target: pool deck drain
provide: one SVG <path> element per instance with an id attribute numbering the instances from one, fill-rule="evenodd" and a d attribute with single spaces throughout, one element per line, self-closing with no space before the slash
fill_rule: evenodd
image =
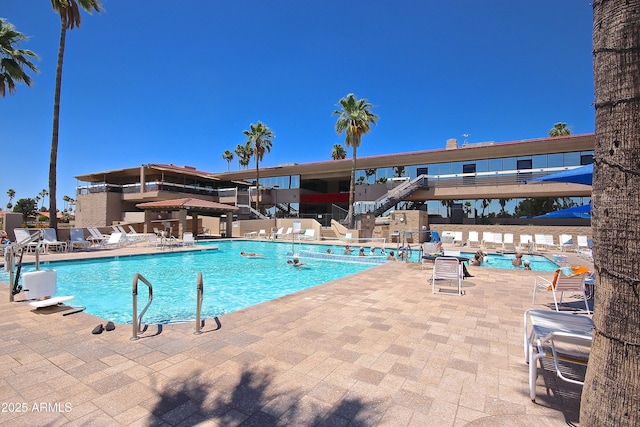
<path id="1" fill-rule="evenodd" d="M 421 270 L 418 263 L 391 262 L 381 266 L 205 322 L 202 335 L 193 335 L 194 323 L 149 326 L 139 339 L 131 342 L 132 326 L 117 324 L 115 330 L 92 335 L 92 328 L 107 321 L 82 312 L 63 317 L 64 307 L 34 311 L 26 302 L 9 303 L 8 285 L 0 284 L 0 382 L 0 425 L 225 425 L 358 425 L 429 426 L 537 425 L 560 426 L 578 422 L 580 388 L 556 382 L 553 375 L 539 375 L 537 404 L 530 401 L 522 345 L 522 315 L 530 307 L 535 276 L 552 277 L 552 273 L 468 267 L 474 276 L 462 282 L 466 296 L 431 295 L 431 266 Z M 109 251 L 109 256 L 156 251 L 152 248 L 122 248 Z M 547 308 L 553 297 L 540 294 L 536 308 Z M 45 261 L 83 253 L 43 255 Z M 573 264 L 586 264 L 574 254 L 568 254 Z"/>

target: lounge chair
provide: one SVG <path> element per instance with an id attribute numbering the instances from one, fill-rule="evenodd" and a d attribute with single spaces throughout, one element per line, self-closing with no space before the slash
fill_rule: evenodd
<path id="1" fill-rule="evenodd" d="M 266 238 L 267 236 L 266 230 L 264 229 L 260 229 L 258 233 L 257 237 L 262 238 Z"/>
<path id="2" fill-rule="evenodd" d="M 94 245 L 98 245 L 102 244 L 108 240 L 109 236 L 101 233 L 98 228 L 94 227 L 89 227 L 87 228 L 91 236 L 86 240 L 88 240 L 94 244 Z"/>
<path id="3" fill-rule="evenodd" d="M 568 234 L 560 234 L 559 237 L 559 244 L 561 248 L 562 251 L 566 251 L 567 248 L 573 247 L 573 240 L 572 235 Z"/>
<path id="4" fill-rule="evenodd" d="M 186 247 L 187 246 L 195 246 L 195 242 L 194 237 L 192 232 L 186 232 L 184 233 L 183 234 L 182 245 Z"/>
<path id="5" fill-rule="evenodd" d="M 562 380 L 570 383 L 584 385 L 584 374 L 588 360 L 592 342 L 593 321 L 589 317 L 585 316 L 542 310 L 529 309 L 524 314 L 524 344 L 525 360 L 529 365 L 529 389 L 531 401 L 535 401 L 536 395 L 536 382 L 538 374 L 538 360 L 546 357 L 552 359 L 556 374 Z M 545 368 L 541 361 L 540 366 Z"/>
<path id="6" fill-rule="evenodd" d="M 585 235 L 577 235 L 577 244 L 576 253 L 580 256 L 592 262 L 593 262 L 593 255 L 591 247 L 590 248 L 588 237 Z"/>
<path id="7" fill-rule="evenodd" d="M 43 240 L 45 247 L 45 251 L 49 252 L 49 248 L 53 247 L 57 252 L 63 251 L 67 251 L 67 243 L 63 241 L 58 241 L 57 238 L 56 230 L 52 228 L 46 228 L 42 230 L 43 236 Z"/>
<path id="8" fill-rule="evenodd" d="M 283 238 L 289 236 L 291 236 L 292 232 L 292 227 L 288 227 L 286 231 L 287 232 L 282 233 L 279 237 Z"/>
<path id="9" fill-rule="evenodd" d="M 503 245 L 503 251 L 514 251 L 516 250 L 514 240 L 514 235 L 511 233 L 506 233 L 504 234 Z"/>
<path id="10" fill-rule="evenodd" d="M 119 232 L 113 232 L 115 233 L 111 233 L 111 234 L 106 242 L 102 243 L 102 246 L 104 246 L 108 248 L 115 248 L 125 246 L 127 243 L 126 237 L 121 233 Z"/>
<path id="11" fill-rule="evenodd" d="M 590 312 L 585 286 L 585 280 L 588 274 L 588 270 L 584 267 L 564 267 L 557 269 L 553 279 L 550 280 L 540 276 L 537 276 L 534 283 L 534 288 L 532 304 L 535 304 L 536 295 L 538 291 L 545 291 L 552 290 L 556 312 L 559 311 L 558 299 L 557 294 L 560 293 L 560 304 L 562 304 L 564 292 L 572 292 L 582 294 L 588 315 Z"/>
<path id="12" fill-rule="evenodd" d="M 463 232 L 461 231 L 454 231 L 453 243 L 454 245 L 463 246 Z"/>
<path id="13" fill-rule="evenodd" d="M 552 249 L 556 248 L 556 245 L 554 241 L 554 236 L 549 234 L 545 234 L 544 236 L 545 244 L 548 249 Z"/>
<path id="14" fill-rule="evenodd" d="M 531 253 L 533 251 L 534 247 L 534 243 L 533 238 L 531 235 L 527 234 L 521 234 L 520 237 L 519 247 L 519 251 L 523 252 L 527 252 Z"/>
<path id="15" fill-rule="evenodd" d="M 467 242 L 469 247 L 480 247 L 480 245 L 479 236 L 477 231 L 469 231 L 469 235 L 468 240 Z"/>
<path id="16" fill-rule="evenodd" d="M 23 246 L 27 249 L 27 253 L 31 252 L 35 252 L 39 250 L 42 254 L 45 248 L 44 245 L 37 241 L 32 240 L 35 239 L 40 239 L 41 235 L 40 229 L 34 234 L 38 234 L 38 236 L 33 236 L 29 229 L 23 228 L 17 228 L 13 230 L 16 239 L 16 243 Z"/>
<path id="17" fill-rule="evenodd" d="M 457 285 L 456 292 L 451 292 L 451 290 L 444 290 L 441 288 L 438 289 L 438 293 L 445 293 L 457 295 L 463 295 L 462 288 L 463 268 L 458 258 L 442 256 L 444 257 L 437 257 L 434 262 L 434 266 L 432 276 L 432 293 L 436 294 L 436 280 L 446 280 L 451 281 Z"/>
<path id="18" fill-rule="evenodd" d="M 91 242 L 85 239 L 84 232 L 82 228 L 71 228 L 70 231 L 70 237 L 69 248 L 72 252 L 74 248 L 87 249 L 91 246 Z"/>
<path id="19" fill-rule="evenodd" d="M 306 229 L 304 233 L 300 235 L 299 234 L 299 239 L 304 240 L 315 240 L 315 229 Z"/>
<path id="20" fill-rule="evenodd" d="M 539 251 L 542 250 L 546 250 L 548 249 L 547 244 L 547 240 L 543 234 L 534 234 L 534 242 L 535 250 Z"/>
<path id="21" fill-rule="evenodd" d="M 38 271 L 23 273 L 22 276 L 25 299 L 30 300 L 36 300 L 29 303 L 32 307 L 39 308 L 53 306 L 74 299 L 74 296 L 62 296 L 50 297 L 56 293 L 57 278 L 57 274 L 55 270 L 40 270 Z"/>
<path id="22" fill-rule="evenodd" d="M 272 239 L 277 239 L 278 237 L 283 235 L 284 227 L 281 227 L 274 231 L 272 235 Z"/>
<path id="23" fill-rule="evenodd" d="M 495 246 L 493 238 L 493 234 L 492 232 L 484 231 L 482 235 L 482 237 L 481 246 L 484 248 L 488 248 L 494 246 Z"/>
<path id="24" fill-rule="evenodd" d="M 492 233 L 494 247 L 504 250 L 504 244 L 503 240 L 502 233 Z"/>

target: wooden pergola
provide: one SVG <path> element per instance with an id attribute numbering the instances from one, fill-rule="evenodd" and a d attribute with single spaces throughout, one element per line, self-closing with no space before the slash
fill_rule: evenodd
<path id="1" fill-rule="evenodd" d="M 178 211 L 178 235 L 181 236 L 186 229 L 187 221 L 187 216 L 191 216 L 192 225 L 190 229 L 194 230 L 194 235 L 197 235 L 199 215 L 208 216 L 219 216 L 226 215 L 226 228 L 229 233 L 232 228 L 233 217 L 233 213 L 240 209 L 235 206 L 194 198 L 182 198 L 176 199 L 148 202 L 137 204 L 136 207 L 144 210 L 145 214 L 144 233 L 152 232 L 152 227 L 153 213 L 161 211 L 166 212 Z"/>

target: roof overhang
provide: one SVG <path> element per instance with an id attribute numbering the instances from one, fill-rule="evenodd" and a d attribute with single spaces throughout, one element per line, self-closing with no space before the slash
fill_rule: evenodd
<path id="1" fill-rule="evenodd" d="M 198 213 L 225 213 L 239 210 L 239 207 L 216 202 L 194 198 L 182 198 L 178 199 L 165 200 L 141 203 L 137 204 L 136 207 L 145 210 L 153 210 L 172 211 L 185 209 L 189 212 Z"/>

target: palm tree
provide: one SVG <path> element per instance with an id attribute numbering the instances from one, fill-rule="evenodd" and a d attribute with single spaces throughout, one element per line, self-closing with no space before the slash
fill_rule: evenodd
<path id="1" fill-rule="evenodd" d="M 15 27 L 4 19 L 0 18 L 0 96 L 4 98 L 7 92 L 12 96 L 16 90 L 16 84 L 21 82 L 30 87 L 32 83 L 32 78 L 25 72 L 25 67 L 37 74 L 38 70 L 35 65 L 31 62 L 30 58 L 38 59 L 38 57 L 35 53 L 29 50 L 15 48 L 28 37 L 16 30 Z"/>
<path id="2" fill-rule="evenodd" d="M 367 181 L 367 183 L 369 183 L 369 179 L 371 176 L 375 176 L 377 170 L 374 168 L 370 168 L 372 169 L 365 169 L 365 173 Z"/>
<path id="3" fill-rule="evenodd" d="M 567 123 L 560 122 L 556 123 L 555 123 L 553 128 L 548 131 L 550 137 L 567 136 L 571 134 L 571 130 L 567 127 Z"/>
<path id="4" fill-rule="evenodd" d="M 12 201 L 15 196 L 16 193 L 15 190 L 11 189 L 10 188 L 7 192 L 7 196 L 9 197 L 9 201 L 6 206 L 7 208 L 7 210 L 12 210 L 11 209 L 13 206 Z"/>
<path id="5" fill-rule="evenodd" d="M 54 11 L 58 13 L 60 17 L 61 26 L 57 62 L 55 87 L 54 92 L 54 106 L 50 160 L 49 179 L 50 213 L 49 227 L 53 228 L 57 228 L 57 213 L 56 199 L 57 195 L 56 190 L 57 178 L 56 174 L 57 166 L 58 138 L 59 129 L 60 99 L 63 63 L 67 30 L 72 30 L 76 27 L 80 28 L 81 20 L 81 14 L 78 5 L 82 7 L 86 12 L 90 13 L 94 10 L 99 13 L 102 11 L 102 4 L 97 0 L 51 0 Z"/>
<path id="6" fill-rule="evenodd" d="M 235 152 L 238 156 L 238 162 L 239 168 L 247 168 L 250 162 L 250 159 L 253 154 L 253 150 L 250 143 L 246 143 L 245 145 L 239 144 L 237 146 Z"/>
<path id="7" fill-rule="evenodd" d="M 49 192 L 45 189 L 43 189 L 39 194 L 40 197 L 42 201 L 42 205 L 40 211 L 43 211 L 44 205 L 44 201 L 45 197 L 49 195 Z"/>
<path id="8" fill-rule="evenodd" d="M 222 158 L 227 161 L 228 165 L 228 172 L 230 172 L 230 162 L 232 161 L 234 157 L 234 153 L 233 152 L 229 150 L 225 150 L 222 155 Z"/>
<path id="9" fill-rule="evenodd" d="M 353 209 L 355 190 L 355 178 L 357 155 L 357 150 L 361 144 L 362 136 L 369 132 L 371 128 L 371 124 L 376 124 L 378 116 L 371 112 L 372 106 L 367 99 L 362 99 L 358 100 L 352 92 L 339 101 L 340 110 L 334 110 L 333 115 L 339 115 L 338 119 L 335 125 L 336 132 L 339 134 L 346 133 L 345 143 L 347 147 L 351 147 L 353 152 L 352 159 L 352 167 L 350 181 L 350 188 L 348 214 L 349 228 L 353 228 L 354 224 Z"/>
<path id="10" fill-rule="evenodd" d="M 341 144 L 334 144 L 332 149 L 331 156 L 333 160 L 338 160 L 345 159 L 347 154 L 345 149 L 344 148 Z"/>
<path id="11" fill-rule="evenodd" d="M 624 2 L 593 1 L 593 64 L 595 95 L 595 131 L 594 170 L 592 192 L 592 217 L 594 268 L 596 275 L 593 341 L 581 401 L 580 426 L 640 426 L 638 399 L 640 395 L 640 377 L 637 373 L 640 356 L 640 302 L 639 282 L 640 248 L 637 243 L 640 236 L 640 213 L 637 208 L 640 197 L 640 178 L 637 155 L 640 151 L 640 123 L 637 119 L 637 112 L 640 108 L 640 86 L 636 83 L 640 64 L 640 23 L 637 13 L 640 8 L 640 0 L 631 0 Z"/>
<path id="12" fill-rule="evenodd" d="M 270 152 L 272 145 L 272 140 L 275 136 L 268 126 L 259 121 L 255 124 L 250 124 L 250 130 L 244 130 L 243 132 L 247 139 L 247 144 L 253 149 L 253 153 L 255 157 L 256 163 L 256 211 L 259 211 L 260 192 L 259 179 L 259 162 L 262 161 L 265 152 Z"/>

